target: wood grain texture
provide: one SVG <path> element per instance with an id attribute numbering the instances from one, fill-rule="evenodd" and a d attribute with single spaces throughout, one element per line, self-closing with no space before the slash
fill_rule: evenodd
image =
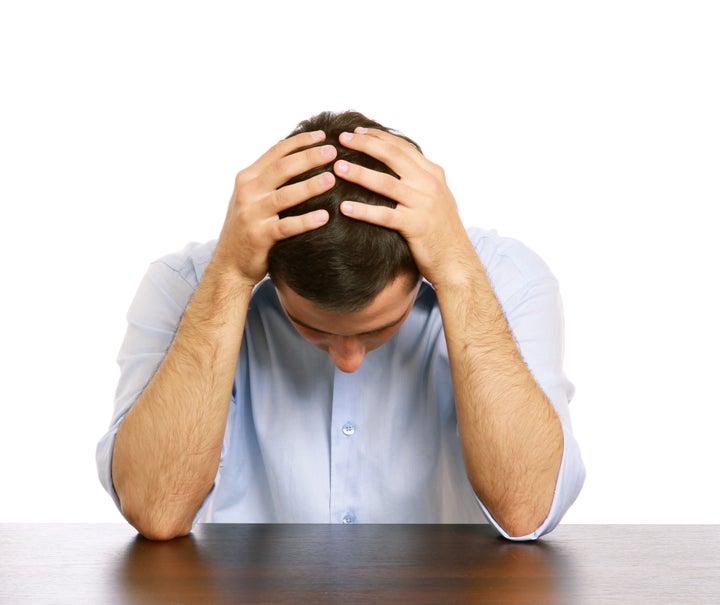
<path id="1" fill-rule="evenodd" d="M 497 537 L 487 525 L 200 525 L 191 536 L 163 543 L 146 541 L 124 525 L 46 525 L 0 524 L 0 603 L 146 604 L 165 603 L 433 603 L 574 604 L 720 604 L 720 526 L 566 525 L 535 543 L 512 543 Z"/>

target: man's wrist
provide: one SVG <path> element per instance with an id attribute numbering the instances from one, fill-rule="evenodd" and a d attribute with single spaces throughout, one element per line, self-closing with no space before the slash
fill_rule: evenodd
<path id="1" fill-rule="evenodd" d="M 459 247 L 444 254 L 445 262 L 441 265 L 434 268 L 434 279 L 429 280 L 437 291 L 460 292 L 466 292 L 477 288 L 478 284 L 489 284 L 484 267 L 471 243 L 468 240 L 468 245 Z"/>
<path id="2" fill-rule="evenodd" d="M 213 280 L 219 290 L 229 296 L 249 296 L 252 292 L 255 286 L 260 280 L 252 279 L 240 271 L 234 263 L 226 262 L 224 258 L 217 254 L 211 258 L 206 268 L 204 277 Z"/>

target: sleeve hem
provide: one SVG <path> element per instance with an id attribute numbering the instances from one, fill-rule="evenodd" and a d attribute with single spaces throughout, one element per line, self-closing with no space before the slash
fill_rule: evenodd
<path id="1" fill-rule="evenodd" d="M 582 488 L 585 478 L 585 470 L 577 443 L 571 433 L 563 426 L 564 447 L 553 499 L 550 509 L 546 518 L 536 530 L 522 536 L 512 536 L 497 522 L 477 495 L 476 499 L 481 509 L 488 520 L 504 538 L 513 541 L 528 541 L 535 540 L 552 531 L 559 523 L 569 508 L 573 504 Z"/>

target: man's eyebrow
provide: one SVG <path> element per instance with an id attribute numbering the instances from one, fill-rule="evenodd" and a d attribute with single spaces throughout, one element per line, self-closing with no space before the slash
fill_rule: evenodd
<path id="1" fill-rule="evenodd" d="M 414 300 L 403 314 L 401 317 L 389 323 L 375 329 L 351 335 L 342 335 L 329 332 L 311 326 L 292 316 L 287 310 L 283 308 L 285 313 L 291 321 L 305 328 L 321 334 L 336 336 L 362 336 L 377 333 L 395 326 L 402 322 L 414 304 Z"/>

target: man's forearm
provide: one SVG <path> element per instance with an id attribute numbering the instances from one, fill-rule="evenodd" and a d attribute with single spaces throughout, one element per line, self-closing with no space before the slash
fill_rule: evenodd
<path id="1" fill-rule="evenodd" d="M 460 435 L 467 472 L 475 491 L 497 521 L 511 535 L 520 536 L 535 531 L 546 517 L 551 505 L 563 451 L 562 427 L 554 409 L 528 369 L 519 351 L 481 263 L 473 252 L 469 251 L 466 264 L 449 279 L 437 288 L 437 292 L 448 346 Z"/>
<path id="2" fill-rule="evenodd" d="M 121 502 L 123 514 L 145 537 L 165 539 L 188 533 L 197 510 L 211 488 L 218 467 L 235 370 L 252 287 L 219 270 L 211 261 L 186 310 L 167 354 L 157 371 L 124 419 L 118 431 L 114 448 L 112 465 L 113 483 Z"/>

